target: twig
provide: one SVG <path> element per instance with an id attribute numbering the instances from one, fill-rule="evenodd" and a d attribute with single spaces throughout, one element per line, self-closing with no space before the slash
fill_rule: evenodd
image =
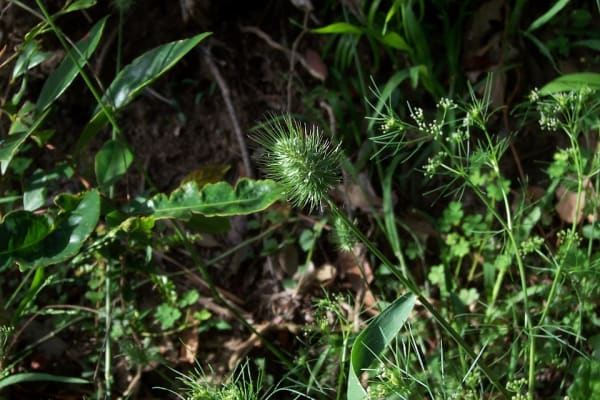
<path id="1" fill-rule="evenodd" d="M 310 9 L 307 8 L 304 13 L 304 17 L 303 21 L 302 30 L 298 35 L 292 44 L 292 48 L 290 52 L 290 59 L 289 74 L 287 88 L 287 103 L 286 111 L 289 112 L 291 111 L 292 89 L 294 70 L 297 54 L 297 49 L 299 44 L 307 29 L 308 19 L 310 15 Z"/>
<path id="2" fill-rule="evenodd" d="M 253 173 L 245 138 L 240 127 L 237 116 L 231 98 L 230 90 L 208 52 L 202 52 L 206 63 L 221 92 L 221 94 L 225 103 L 234 132 L 239 145 L 244 167 L 246 170 L 246 176 L 253 178 Z"/>
<path id="3" fill-rule="evenodd" d="M 279 43 L 275 41 L 267 34 L 258 28 L 251 26 L 241 26 L 240 30 L 245 33 L 250 33 L 254 34 L 263 40 L 268 46 L 273 48 L 284 53 L 288 58 L 292 59 L 293 52 Z M 306 71 L 310 74 L 318 79 L 323 79 L 318 77 L 320 74 L 311 67 L 306 58 L 301 55 L 296 53 L 294 56 L 294 62 L 299 62 Z M 289 65 L 293 65 L 291 61 Z"/>

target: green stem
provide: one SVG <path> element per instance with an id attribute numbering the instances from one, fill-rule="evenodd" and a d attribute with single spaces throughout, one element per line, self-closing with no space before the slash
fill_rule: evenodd
<path id="1" fill-rule="evenodd" d="M 111 270 L 111 263 L 109 260 L 106 264 L 105 277 L 105 308 L 104 312 L 105 324 L 105 348 L 104 369 L 105 391 L 105 399 L 111 399 L 111 386 L 112 382 L 111 367 L 111 344 L 110 340 L 111 320 L 111 305 L 110 290 L 111 280 L 110 276 Z"/>
<path id="2" fill-rule="evenodd" d="M 120 129 L 112 112 L 107 108 L 89 77 L 78 61 L 73 52 L 69 51 L 70 47 L 61 32 L 44 6 L 41 0 L 35 0 L 46 21 L 50 26 L 55 35 L 71 59 L 97 103 L 111 124 L 114 131 L 118 134 L 120 134 Z"/>
<path id="3" fill-rule="evenodd" d="M 411 293 L 415 295 L 423 307 L 432 315 L 435 320 L 469 356 L 477 365 L 490 381 L 507 399 L 511 398 L 511 393 L 502 385 L 489 368 L 481 359 L 470 347 L 462 337 L 451 325 L 434 307 L 422 293 L 420 289 L 416 283 L 402 274 L 391 262 L 347 217 L 330 199 L 326 199 L 329 206 L 335 215 L 342 219 L 346 225 L 350 228 L 357 237 L 396 277 Z"/>

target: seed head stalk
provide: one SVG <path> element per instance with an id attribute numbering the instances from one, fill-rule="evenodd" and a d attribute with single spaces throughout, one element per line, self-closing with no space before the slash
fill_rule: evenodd
<path id="1" fill-rule="evenodd" d="M 415 295 L 423 306 L 452 338 L 469 356 L 505 398 L 511 398 L 511 393 L 498 380 L 481 358 L 481 354 L 477 355 L 461 336 L 435 308 L 424 295 L 419 286 L 411 277 L 407 276 L 387 258 L 379 248 L 365 236 L 361 230 L 349 220 L 345 214 L 332 200 L 328 195 L 329 190 L 339 181 L 339 162 L 341 158 L 341 147 L 332 144 L 321 136 L 315 128 L 308 130 L 287 115 L 280 118 L 274 118 L 265 124 L 253 139 L 264 148 L 262 163 L 268 176 L 281 184 L 289 200 L 295 205 L 301 207 L 307 206 L 312 210 L 321 207 L 323 203 L 328 205 L 335 218 L 339 219 L 394 275 L 408 291 Z"/>

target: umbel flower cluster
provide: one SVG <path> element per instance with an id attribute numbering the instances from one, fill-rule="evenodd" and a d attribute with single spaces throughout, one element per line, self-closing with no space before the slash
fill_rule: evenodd
<path id="1" fill-rule="evenodd" d="M 312 210 L 320 207 L 323 200 L 334 185 L 339 182 L 339 171 L 340 149 L 339 145 L 334 145 L 322 135 L 320 131 L 314 126 L 309 129 L 288 115 L 279 116 L 269 119 L 253 138 L 264 150 L 261 160 L 264 170 L 268 177 L 281 184 L 288 199 L 295 205 L 299 207 L 308 207 Z"/>

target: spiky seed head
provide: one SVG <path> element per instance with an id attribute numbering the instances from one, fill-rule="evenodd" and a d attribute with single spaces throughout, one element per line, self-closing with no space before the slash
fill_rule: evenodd
<path id="1" fill-rule="evenodd" d="M 333 220 L 333 231 L 332 229 L 333 240 L 340 250 L 344 252 L 350 252 L 353 250 L 357 240 L 356 236 L 350 227 L 346 223 L 343 219 L 336 215 Z"/>
<path id="2" fill-rule="evenodd" d="M 322 136 L 321 132 L 315 127 L 309 129 L 288 115 L 269 119 L 253 138 L 258 144 L 264 148 L 264 152 L 261 158 L 261 163 L 268 177 L 280 183 L 283 187 L 286 195 L 293 204 L 299 207 L 309 207 L 311 211 L 321 206 L 322 201 L 334 185 L 339 182 L 339 171 L 340 149 Z"/>

